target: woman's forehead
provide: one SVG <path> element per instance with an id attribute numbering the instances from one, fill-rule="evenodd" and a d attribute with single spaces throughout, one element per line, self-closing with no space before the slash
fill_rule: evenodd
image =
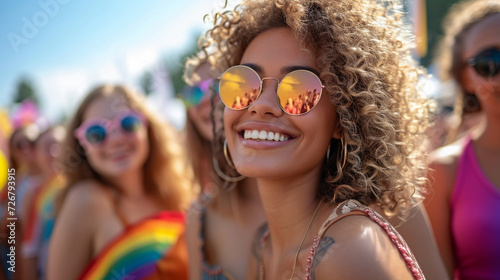
<path id="1" fill-rule="evenodd" d="M 131 110 L 130 105 L 126 98 L 118 94 L 110 94 L 112 95 L 103 96 L 99 97 L 91 102 L 84 112 L 83 119 L 84 121 L 88 119 L 97 118 L 101 118 L 112 119 L 116 116 L 125 112 Z"/>
<path id="2" fill-rule="evenodd" d="M 259 74 L 267 75 L 288 74 L 286 73 L 282 73 L 286 67 L 293 66 L 301 66 L 315 68 L 315 60 L 312 54 L 302 49 L 289 28 L 280 27 L 267 30 L 256 36 L 247 47 L 243 54 L 240 64 L 252 64 L 259 67 Z"/>
<path id="3" fill-rule="evenodd" d="M 465 58 L 471 57 L 488 48 L 495 47 L 500 48 L 500 32 L 497 30 L 500 25 L 500 12 L 492 15 L 488 16 L 481 21 L 473 25 L 466 35 L 464 39 L 464 52 L 463 54 Z"/>

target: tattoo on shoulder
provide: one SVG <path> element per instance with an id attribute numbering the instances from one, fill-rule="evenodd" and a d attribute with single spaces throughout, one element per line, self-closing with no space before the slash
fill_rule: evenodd
<path id="1" fill-rule="evenodd" d="M 316 267 L 320 264 L 323 259 L 327 254 L 328 250 L 335 242 L 333 238 L 328 236 L 324 236 L 321 240 L 316 251 L 311 268 L 311 280 L 315 280 L 315 271 Z"/>

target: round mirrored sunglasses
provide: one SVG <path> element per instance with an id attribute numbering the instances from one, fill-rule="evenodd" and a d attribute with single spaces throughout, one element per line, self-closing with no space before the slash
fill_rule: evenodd
<path id="1" fill-rule="evenodd" d="M 292 71 L 283 77 L 281 81 L 273 77 L 267 77 L 261 78 L 255 70 L 245 65 L 236 65 L 226 70 L 219 79 L 219 92 L 221 99 L 226 106 L 234 110 L 240 110 L 248 108 L 262 93 L 263 81 L 267 79 L 272 79 L 278 82 L 276 94 L 278 103 L 281 109 L 286 113 L 292 115 L 302 115 L 307 113 L 313 109 L 319 102 L 324 86 L 318 76 L 311 71 L 301 69 Z"/>

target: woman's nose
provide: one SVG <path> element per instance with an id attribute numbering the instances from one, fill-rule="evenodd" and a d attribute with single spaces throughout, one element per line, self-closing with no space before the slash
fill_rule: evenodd
<path id="1" fill-rule="evenodd" d="M 267 115 L 282 116 L 283 112 L 278 104 L 277 93 L 278 80 L 274 78 L 263 78 L 262 90 L 260 94 L 256 100 L 251 104 L 249 108 L 250 112 L 262 116 Z"/>

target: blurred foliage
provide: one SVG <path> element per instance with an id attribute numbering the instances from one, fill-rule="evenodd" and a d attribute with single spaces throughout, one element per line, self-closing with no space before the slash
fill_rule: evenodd
<path id="1" fill-rule="evenodd" d="M 39 102 L 34 85 L 31 79 L 26 77 L 22 77 L 19 81 L 16 87 L 16 92 L 15 90 L 14 96 L 13 103 L 22 103 L 25 99 L 29 99 L 35 103 L 36 105 L 40 105 Z"/>
<path id="2" fill-rule="evenodd" d="M 443 36 L 442 21 L 448 10 L 454 3 L 461 2 L 457 0 L 426 0 L 427 25 L 428 47 L 428 51 L 426 56 L 422 58 L 420 62 L 423 66 L 427 67 L 432 64 L 432 60 L 439 42 Z"/>
<path id="3" fill-rule="evenodd" d="M 186 49 L 179 57 L 177 61 L 168 65 L 168 70 L 170 74 L 170 78 L 172 79 L 172 85 L 174 88 L 174 92 L 177 93 L 181 92 L 186 85 L 186 84 L 182 78 L 184 74 L 184 65 L 189 57 L 194 56 L 198 51 L 198 46 L 194 43 L 190 48 Z"/>
<path id="4" fill-rule="evenodd" d="M 174 93 L 179 93 L 186 85 L 182 77 L 184 72 L 184 65 L 188 58 L 194 56 L 198 51 L 197 41 L 201 34 L 202 33 L 193 33 L 192 38 L 186 48 L 178 54 L 170 54 L 159 61 L 155 69 L 149 69 L 142 74 L 139 80 L 139 87 L 146 96 L 155 90 L 155 79 L 162 78 L 170 78 Z M 166 70 L 169 73 L 162 73 Z"/>
<path id="5" fill-rule="evenodd" d="M 145 72 L 144 72 L 140 78 L 139 85 L 142 92 L 143 93 L 147 96 L 148 95 L 154 90 L 154 79 L 151 72 L 147 71 Z"/>
<path id="6" fill-rule="evenodd" d="M 194 35 L 194 39 L 188 48 L 185 49 L 180 55 L 176 61 L 167 61 L 167 68 L 170 74 L 170 76 L 175 93 L 180 93 L 186 84 L 182 78 L 184 71 L 184 65 L 188 58 L 194 56 L 198 51 L 197 41 L 200 35 L 199 34 Z"/>

